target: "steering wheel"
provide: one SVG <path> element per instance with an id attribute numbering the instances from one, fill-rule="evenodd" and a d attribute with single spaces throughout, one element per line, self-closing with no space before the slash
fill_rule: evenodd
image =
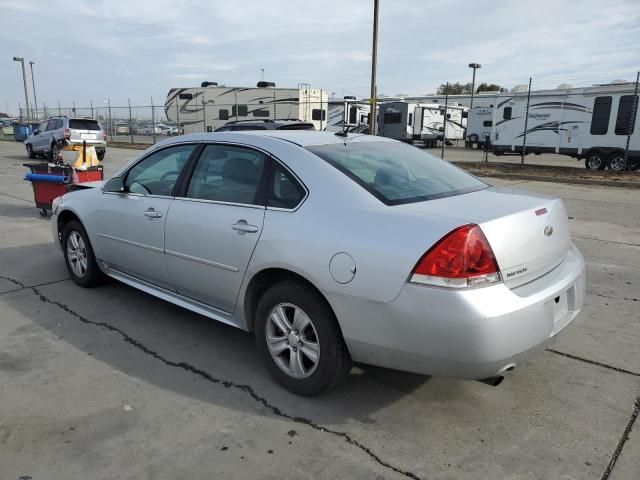
<path id="1" fill-rule="evenodd" d="M 177 171 L 170 171 L 165 173 L 160 177 L 159 181 L 161 182 L 166 180 L 166 178 L 172 175 L 176 175 L 176 179 L 178 175 L 179 177 L 179 172 Z"/>

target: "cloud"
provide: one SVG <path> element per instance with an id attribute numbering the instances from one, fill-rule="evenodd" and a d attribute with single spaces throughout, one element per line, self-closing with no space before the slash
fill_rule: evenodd
<path id="1" fill-rule="evenodd" d="M 176 0 L 48 0 L 46 10 L 38 0 L 0 0 L 3 24 L 0 34 L 4 51 L 35 61 L 38 98 L 50 104 L 83 104 L 110 96 L 113 105 L 132 99 L 164 98 L 169 88 L 210 80 L 236 86 L 254 86 L 265 68 L 265 78 L 284 88 L 305 82 L 333 93 L 367 95 L 369 88 L 372 10 L 370 1 L 327 0 L 320 5 L 296 0 L 261 1 Z M 636 39 L 640 37 L 640 11 L 635 0 L 535 0 L 486 0 L 481 7 L 473 0 L 446 1 L 382 0 L 380 7 L 378 62 L 378 93 L 430 93 L 446 81 L 470 81 L 469 61 L 483 64 L 477 79 L 509 87 L 527 82 L 530 75 L 536 88 L 549 88 L 565 82 L 580 86 L 607 82 L 616 78 L 633 79 L 640 63 Z M 0 107 L 7 101 L 13 109 L 22 96 L 21 74 L 5 62 L 0 70 Z M 59 12 L 53 25 L 51 11 Z M 36 32 L 46 32 L 46 40 Z"/>

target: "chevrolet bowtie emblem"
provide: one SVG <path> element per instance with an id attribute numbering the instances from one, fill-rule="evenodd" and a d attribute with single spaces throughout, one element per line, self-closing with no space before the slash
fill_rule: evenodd
<path id="1" fill-rule="evenodd" d="M 553 227 L 549 225 L 546 225 L 544 229 L 544 235 L 547 236 L 551 236 L 553 233 Z"/>

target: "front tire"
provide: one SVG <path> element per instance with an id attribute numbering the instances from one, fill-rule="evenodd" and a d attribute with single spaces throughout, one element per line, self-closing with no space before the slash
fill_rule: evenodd
<path id="1" fill-rule="evenodd" d="M 99 151 L 97 152 L 96 152 L 98 161 L 102 161 L 103 160 L 106 154 L 106 151 Z"/>
<path id="2" fill-rule="evenodd" d="M 255 335 L 258 349 L 268 369 L 274 378 L 289 391 L 302 396 L 314 396 L 334 387 L 345 379 L 351 368 L 351 359 L 334 314 L 325 299 L 311 287 L 299 281 L 288 280 L 276 284 L 267 290 L 259 301 L 256 311 Z"/>
<path id="3" fill-rule="evenodd" d="M 34 159 L 36 158 L 36 154 L 34 153 L 33 148 L 31 144 L 27 144 L 26 146 L 27 154 L 29 159 Z"/>
<path id="4" fill-rule="evenodd" d="M 586 169 L 604 170 L 606 164 L 604 155 L 599 152 L 592 152 L 586 157 L 585 161 L 585 165 Z"/>
<path id="5" fill-rule="evenodd" d="M 84 228 L 79 222 L 72 220 L 66 225 L 63 235 L 63 248 L 66 266 L 72 280 L 78 285 L 85 288 L 89 288 L 98 285 L 104 277 L 98 266 L 87 234 Z"/>

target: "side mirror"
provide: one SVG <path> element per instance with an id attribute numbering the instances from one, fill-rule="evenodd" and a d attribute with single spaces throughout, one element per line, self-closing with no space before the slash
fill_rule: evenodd
<path id="1" fill-rule="evenodd" d="M 113 177 L 104 184 L 103 188 L 103 192 L 116 193 L 126 193 L 126 188 L 121 177 Z"/>
<path id="2" fill-rule="evenodd" d="M 36 135 L 40 133 L 40 131 L 36 129 L 36 130 L 33 131 L 33 135 Z"/>

